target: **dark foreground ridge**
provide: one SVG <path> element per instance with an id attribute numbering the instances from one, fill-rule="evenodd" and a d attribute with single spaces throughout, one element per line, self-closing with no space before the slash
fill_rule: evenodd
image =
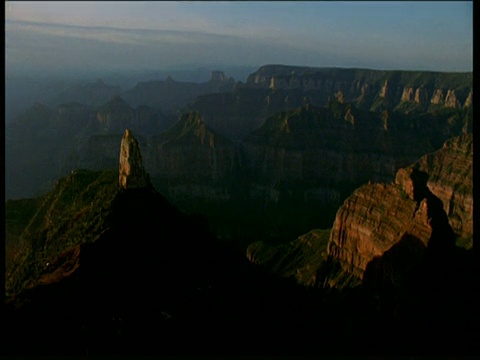
<path id="1" fill-rule="evenodd" d="M 117 177 L 81 170 L 61 182 L 38 209 L 27 229 L 24 263 L 19 260 L 7 281 L 11 288 L 4 319 L 6 329 L 4 353 L 12 355 L 136 355 L 261 355 L 374 355 L 395 354 L 399 355 L 458 354 L 471 354 L 478 350 L 477 314 L 473 305 L 478 299 L 470 286 L 460 287 L 472 278 L 470 270 L 474 260 L 463 253 L 450 260 L 442 273 L 429 274 L 429 264 L 439 264 L 432 260 L 421 273 L 424 277 L 416 283 L 419 287 L 434 278 L 440 286 L 429 286 L 436 291 L 418 299 L 400 320 L 391 314 L 392 307 L 376 308 L 376 302 L 370 302 L 371 287 L 338 290 L 308 289 L 269 274 L 219 243 L 209 232 L 206 222 L 202 218 L 184 215 L 150 186 L 120 187 Z M 72 228 L 82 235 L 76 243 L 67 242 L 73 235 Z M 130 154 L 136 154 L 135 141 L 131 140 Z M 142 169 L 139 156 L 133 156 L 137 168 Z M 385 289 L 378 288 L 381 298 L 386 300 Z M 380 283 L 370 277 L 369 287 Z M 448 284 L 442 281 L 443 274 L 448 274 Z M 68 197 L 69 189 L 76 189 Z M 458 279 L 458 286 L 450 285 Z"/>

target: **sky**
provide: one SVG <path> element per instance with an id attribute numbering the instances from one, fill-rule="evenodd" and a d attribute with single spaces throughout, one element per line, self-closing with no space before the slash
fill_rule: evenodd
<path id="1" fill-rule="evenodd" d="M 473 1 L 439 2 L 395 1 L 354 2 L 332 1 L 237 2 L 233 1 L 131 2 L 125 1 L 113 2 L 60 2 L 17 2 L 7 1 L 5 6 L 6 22 L 6 71 L 90 71 L 155 69 L 209 65 L 260 66 L 267 64 L 350 67 L 395 70 L 473 71 Z"/>

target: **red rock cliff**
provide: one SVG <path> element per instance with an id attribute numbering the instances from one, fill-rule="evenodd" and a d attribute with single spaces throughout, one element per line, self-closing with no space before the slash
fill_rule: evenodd
<path id="1" fill-rule="evenodd" d="M 440 246 L 449 246 L 454 238 L 453 230 L 459 236 L 472 239 L 472 229 L 473 204 L 472 195 L 472 134 L 454 138 L 446 142 L 443 148 L 436 152 L 423 157 L 413 165 L 397 172 L 395 183 L 387 184 L 366 184 L 355 191 L 344 203 L 337 213 L 333 226 L 328 247 L 328 255 L 339 263 L 344 273 L 354 275 L 358 280 L 362 279 L 369 262 L 383 254 L 406 237 L 417 239 L 427 247 Z M 327 278 L 326 283 L 333 286 L 338 285 L 335 278 Z M 463 246 L 468 247 L 472 245 L 467 242 Z"/>
<path id="2" fill-rule="evenodd" d="M 130 130 L 126 129 L 123 137 L 121 141 L 119 165 L 119 186 L 124 189 L 139 188 L 146 187 L 149 182 L 148 177 L 144 169 L 142 158 L 137 141 Z"/>

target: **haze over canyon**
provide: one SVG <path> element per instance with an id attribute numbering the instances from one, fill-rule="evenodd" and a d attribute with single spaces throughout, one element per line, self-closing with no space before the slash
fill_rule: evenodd
<path id="1" fill-rule="evenodd" d="M 175 2 L 63 3 L 8 3 L 6 7 L 5 217 L 5 291 L 3 353 L 7 356 L 98 356 L 197 355 L 291 356 L 306 355 L 381 356 L 478 355 L 480 340 L 478 249 L 474 235 L 474 110 L 471 2 L 251 2 Z"/>

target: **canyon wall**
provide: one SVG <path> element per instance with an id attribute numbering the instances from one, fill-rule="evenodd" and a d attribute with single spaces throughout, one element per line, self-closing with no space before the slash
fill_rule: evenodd
<path id="1" fill-rule="evenodd" d="M 253 88 L 261 88 L 275 90 L 289 90 L 316 91 L 328 97 L 332 97 L 336 94 L 340 94 L 344 102 L 360 103 L 365 102 L 367 107 L 376 107 L 381 99 L 387 102 L 382 105 L 392 108 L 405 103 L 414 103 L 428 106 L 429 104 L 442 105 L 448 108 L 459 108 L 463 106 L 471 106 L 472 81 L 472 73 L 444 73 L 413 71 L 384 71 L 360 69 L 314 68 L 273 65 L 265 65 L 248 77 L 246 85 Z"/>
<path id="2" fill-rule="evenodd" d="M 473 214 L 472 135 L 469 134 L 446 141 L 443 148 L 422 158 L 411 166 L 398 171 L 394 184 L 368 184 L 359 188 L 347 199 L 339 210 L 333 225 L 328 250 L 329 256 L 339 263 L 343 271 L 362 279 L 369 263 L 406 238 L 414 239 L 424 244 L 425 248 L 451 248 L 456 240 L 458 245 L 468 249 L 472 247 L 473 228 L 472 223 Z M 335 285 L 335 278 L 326 279 L 328 284 Z"/>
<path id="3" fill-rule="evenodd" d="M 369 282 L 388 275 L 395 283 L 395 276 L 413 276 L 412 270 L 424 260 L 427 253 L 442 264 L 452 261 L 461 249 L 471 249 L 473 234 L 473 166 L 472 133 L 447 140 L 441 149 L 424 156 L 410 166 L 398 170 L 394 181 L 387 183 L 368 182 L 354 191 L 338 210 L 331 230 L 323 230 L 323 234 L 328 234 L 329 240 L 315 236 L 315 232 L 300 237 L 295 241 L 279 245 L 273 245 L 263 242 L 255 242 L 248 247 L 246 254 L 249 260 L 281 276 L 295 278 L 297 282 L 307 286 L 348 287 L 358 285 L 364 281 L 367 273 Z"/>

